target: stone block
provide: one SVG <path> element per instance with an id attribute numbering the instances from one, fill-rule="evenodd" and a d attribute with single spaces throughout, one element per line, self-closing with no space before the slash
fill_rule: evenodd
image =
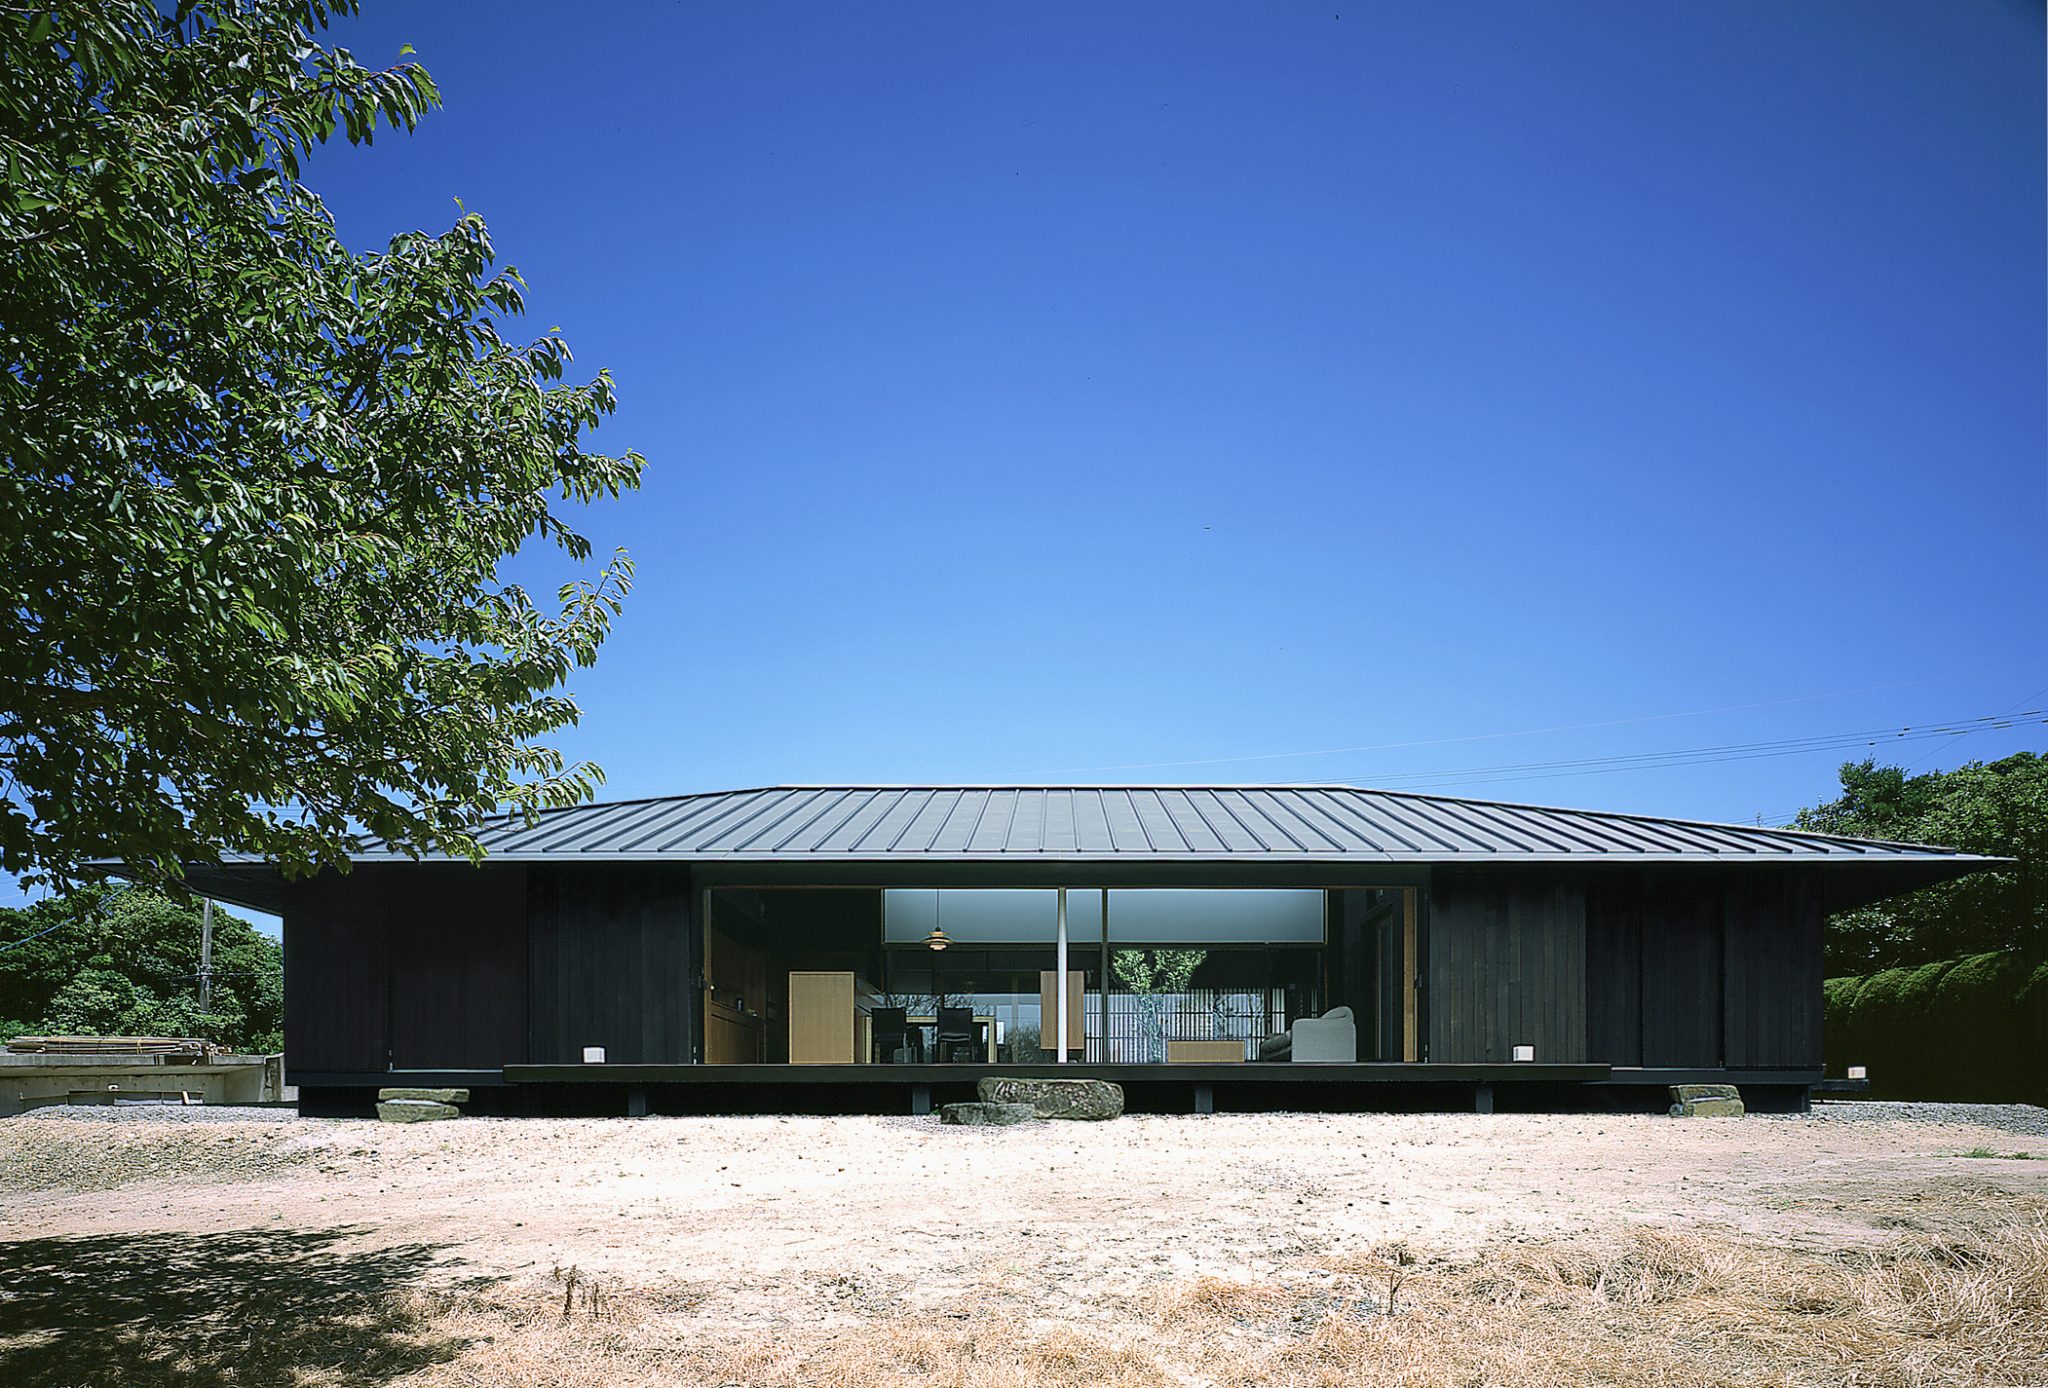
<path id="1" fill-rule="evenodd" d="M 460 1118 L 460 1111 L 451 1105 L 427 1100 L 401 1099 L 389 1101 L 380 1101 L 377 1105 L 377 1113 L 380 1120 L 386 1122 L 421 1122 Z"/>
<path id="2" fill-rule="evenodd" d="M 941 1123 L 971 1126 L 1005 1126 L 1036 1121 L 1037 1114 L 1032 1105 L 1024 1103 L 984 1102 L 957 1102 L 943 1105 L 940 1111 Z"/>
<path id="3" fill-rule="evenodd" d="M 466 1088 L 396 1087 L 379 1089 L 377 1098 L 381 1101 L 423 1101 L 457 1105 L 469 1102 L 471 1092 Z"/>
<path id="4" fill-rule="evenodd" d="M 1739 1117 L 1746 1113 L 1745 1104 L 1738 1098 L 1703 1098 L 1674 1103 L 1669 1111 L 1673 1117 Z"/>
<path id="5" fill-rule="evenodd" d="M 1698 1085 L 1673 1085 L 1668 1088 L 1673 1103 L 1682 1103 L 1704 1099 L 1719 1099 L 1740 1100 L 1739 1090 L 1732 1084 L 1702 1084 Z"/>
<path id="6" fill-rule="evenodd" d="M 978 1081 L 977 1096 L 984 1103 L 1029 1104 L 1041 1119 L 1101 1120 L 1116 1118 L 1123 1112 L 1124 1095 L 1120 1085 L 1100 1080 L 986 1077 Z"/>

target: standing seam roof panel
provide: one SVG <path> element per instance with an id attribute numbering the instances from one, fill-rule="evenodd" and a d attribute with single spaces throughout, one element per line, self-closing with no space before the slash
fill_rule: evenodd
<path id="1" fill-rule="evenodd" d="M 867 790 L 865 798 L 849 806 L 845 817 L 818 835 L 812 851 L 818 854 L 843 854 L 850 851 L 868 829 L 872 829 L 897 801 L 898 795 L 888 790 Z"/>
<path id="2" fill-rule="evenodd" d="M 926 851 L 937 853 L 957 853 L 965 850 L 982 812 L 988 801 L 989 792 L 973 789 L 951 791 L 952 800 L 944 818 L 933 833 Z"/>
<path id="3" fill-rule="evenodd" d="M 1181 853 L 1189 851 L 1188 842 L 1180 827 L 1163 802 L 1163 796 L 1154 790 L 1141 793 L 1133 792 L 1132 799 L 1142 829 L 1155 851 Z"/>
<path id="4" fill-rule="evenodd" d="M 1334 851 L 1376 853 L 1384 850 L 1380 844 L 1361 835 L 1356 822 L 1340 813 L 1326 794 L 1308 791 L 1289 797 L 1294 814 L 1326 841 Z"/>
<path id="5" fill-rule="evenodd" d="M 775 833 L 778 826 L 805 807 L 819 799 L 826 792 L 789 790 L 766 798 L 736 818 L 720 824 L 715 834 L 698 841 L 704 850 L 741 851 Z"/>
<path id="6" fill-rule="evenodd" d="M 1339 787 L 1014 787 L 835 787 L 797 785 L 544 810 L 530 827 L 523 818 L 500 817 L 477 830 L 486 852 L 532 858 L 660 855 L 800 858 L 810 855 L 883 858 L 1046 854 L 1111 858 L 1401 857 L 1426 861 L 1567 858 L 1578 860 L 1818 861 L 1989 860 L 1928 845 L 1896 844 L 1780 830 Z M 407 858 L 376 838 L 365 837 L 357 858 Z"/>
<path id="7" fill-rule="evenodd" d="M 929 853 L 958 803 L 962 792 L 958 790 L 934 789 L 899 836 L 895 847 L 907 853 L 918 854 Z"/>
<path id="8" fill-rule="evenodd" d="M 1266 852 L 1292 852 L 1300 850 L 1300 846 L 1283 830 L 1267 821 L 1242 790 L 1220 790 L 1214 793 L 1216 801 L 1257 843 Z"/>
<path id="9" fill-rule="evenodd" d="M 1248 829 L 1224 802 L 1217 791 L 1207 788 L 1188 792 L 1190 803 L 1196 805 L 1205 820 L 1224 842 L 1228 851 L 1234 853 L 1265 851 L 1267 845 Z"/>
<path id="10" fill-rule="evenodd" d="M 742 809 L 748 803 L 761 797 L 763 791 L 728 793 L 709 798 L 703 805 L 673 806 L 669 814 L 640 826 L 640 831 L 622 845 L 630 851 L 637 851 L 652 845 L 666 845 L 678 843 L 681 835 L 696 831 Z"/>
<path id="11" fill-rule="evenodd" d="M 1319 792 L 1329 800 L 1333 808 L 1361 822 L 1366 827 L 1361 841 L 1372 844 L 1385 852 L 1389 838 L 1405 852 L 1420 852 L 1425 844 L 1433 844 L 1437 849 L 1448 850 L 1452 847 L 1449 839 L 1414 823 L 1395 803 L 1369 803 L 1361 799 L 1349 799 L 1329 790 Z"/>
<path id="12" fill-rule="evenodd" d="M 1332 826 L 1316 823 L 1319 816 L 1304 797 L 1290 796 L 1284 801 L 1272 791 L 1246 791 L 1247 799 L 1255 799 L 1260 811 L 1271 822 L 1284 829 L 1306 851 L 1342 851 L 1344 844 L 1342 836 L 1333 836 Z"/>
<path id="13" fill-rule="evenodd" d="M 1223 850 L 1223 842 L 1187 793 L 1161 791 L 1160 797 L 1161 804 L 1171 818 L 1183 841 L 1191 852 L 1219 852 Z"/>
<path id="14" fill-rule="evenodd" d="M 1556 849 L 1559 845 L 1559 836 L 1556 830 L 1533 822 L 1519 825 L 1498 813 L 1493 807 L 1476 805 L 1469 807 L 1469 812 L 1474 819 L 1491 826 L 1496 835 L 1509 842 L 1520 842 L 1526 851 L 1543 851 Z M 1565 841 L 1578 843 L 1583 848 L 1586 841 L 1576 835 L 1563 835 Z M 1603 851 L 1596 844 L 1589 851 Z M 1550 832 L 1539 832 L 1547 828 Z"/>

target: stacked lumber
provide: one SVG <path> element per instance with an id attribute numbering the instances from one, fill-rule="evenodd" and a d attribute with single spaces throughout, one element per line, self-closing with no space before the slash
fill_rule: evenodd
<path id="1" fill-rule="evenodd" d="M 87 1057 L 148 1055 L 171 1056 L 205 1056 L 208 1044 L 204 1039 L 142 1036 L 20 1036 L 7 1041 L 7 1050 L 12 1053 L 81 1056 Z"/>

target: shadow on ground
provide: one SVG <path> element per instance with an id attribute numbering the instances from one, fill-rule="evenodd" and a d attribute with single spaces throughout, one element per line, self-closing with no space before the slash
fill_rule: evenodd
<path id="1" fill-rule="evenodd" d="M 435 1335 L 404 1296 L 440 1265 L 442 1246 L 419 1244 L 368 1250 L 343 1247 L 353 1231 L 248 1230 L 209 1234 L 151 1234 L 40 1238 L 0 1242 L 0 1383 L 12 1388 L 75 1388 L 79 1385 L 142 1385 L 146 1388 L 196 1388 L 200 1385 L 282 1385 L 306 1382 L 377 1383 L 455 1357 L 463 1342 Z"/>

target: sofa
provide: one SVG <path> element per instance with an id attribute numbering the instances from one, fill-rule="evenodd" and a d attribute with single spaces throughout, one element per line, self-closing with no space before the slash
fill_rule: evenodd
<path id="1" fill-rule="evenodd" d="M 1317 1018 L 1301 1018 L 1287 1031 L 1269 1037 L 1260 1043 L 1259 1056 L 1260 1061 L 1288 1061 L 1302 1063 L 1354 1063 L 1357 1058 L 1357 1031 L 1350 1007 L 1336 1007 Z"/>

